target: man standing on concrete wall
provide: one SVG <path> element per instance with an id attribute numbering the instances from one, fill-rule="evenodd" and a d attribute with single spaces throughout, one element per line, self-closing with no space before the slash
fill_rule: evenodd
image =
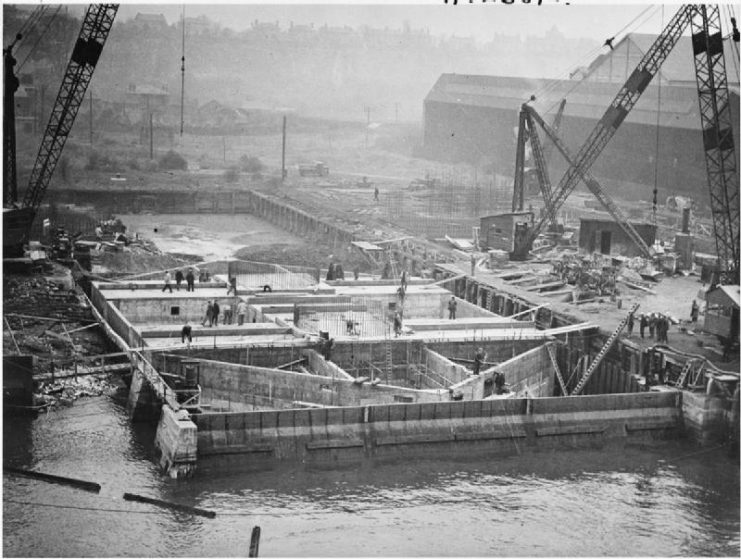
<path id="1" fill-rule="evenodd" d="M 482 347 L 479 347 L 474 357 L 473 375 L 479 375 L 481 368 L 482 364 L 485 362 L 487 354 Z"/>
<path id="2" fill-rule="evenodd" d="M 232 305 L 228 302 L 226 302 L 223 311 L 223 324 L 226 325 L 230 325 L 232 322 Z"/>
<path id="3" fill-rule="evenodd" d="M 214 299 L 213 308 L 213 324 L 214 326 L 218 326 L 218 319 L 220 311 L 220 308 L 217 301 L 215 300 Z"/>
<path id="4" fill-rule="evenodd" d="M 163 292 L 165 292 L 165 290 L 169 289 L 170 293 L 173 293 L 171 285 L 171 281 L 172 279 L 171 275 L 169 271 L 166 271 L 164 277 L 164 285 L 162 291 Z"/>
<path id="5" fill-rule="evenodd" d="M 186 343 L 187 339 L 187 346 L 189 349 L 192 342 L 192 328 L 189 324 L 187 320 L 186 320 L 184 325 L 181 331 L 181 343 Z"/>
<path id="6" fill-rule="evenodd" d="M 186 292 L 190 291 L 194 291 L 194 284 L 195 278 L 194 273 L 192 269 L 189 269 L 185 277 L 186 281 Z"/>
<path id="7" fill-rule="evenodd" d="M 238 324 L 239 326 L 243 325 L 245 318 L 247 310 L 247 305 L 242 299 L 237 306 L 237 310 Z"/>
<path id="8" fill-rule="evenodd" d="M 175 276 L 176 286 L 176 290 L 179 291 L 180 286 L 184 278 L 182 271 L 179 268 L 176 272 Z"/>
<path id="9" fill-rule="evenodd" d="M 202 322 L 202 326 L 206 326 L 207 321 L 209 326 L 213 326 L 213 305 L 211 301 L 207 301 L 207 304 L 205 316 Z"/>
<path id="10" fill-rule="evenodd" d="M 451 320 L 456 318 L 457 302 L 454 296 L 452 296 L 448 304 L 449 316 Z"/>

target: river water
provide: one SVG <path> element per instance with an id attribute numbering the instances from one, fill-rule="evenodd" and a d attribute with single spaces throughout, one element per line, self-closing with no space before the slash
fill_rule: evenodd
<path id="1" fill-rule="evenodd" d="M 367 464 L 310 470 L 298 465 L 251 472 L 229 470 L 217 462 L 203 461 L 194 479 L 181 482 L 163 477 L 151 459 L 154 429 L 129 423 L 124 407 L 115 398 L 99 397 L 79 401 L 72 407 L 33 419 L 6 419 L 4 423 L 4 464 L 97 482 L 103 487 L 99 495 L 4 473 L 3 482 L 3 556 L 133 556 L 247 556 L 252 526 L 261 526 L 260 556 L 740 556 L 739 469 L 724 449 L 699 450 L 687 442 L 671 441 L 645 447 L 622 446 L 614 448 L 524 454 L 504 458 L 415 461 L 380 465 Z M 125 491 L 216 511 L 217 517 L 210 519 L 122 500 Z"/>

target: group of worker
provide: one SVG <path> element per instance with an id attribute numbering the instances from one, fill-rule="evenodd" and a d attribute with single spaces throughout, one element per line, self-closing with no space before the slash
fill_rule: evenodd
<path id="1" fill-rule="evenodd" d="M 648 314 L 642 312 L 638 318 L 640 335 L 641 339 L 645 339 L 646 329 L 648 329 L 648 334 L 650 339 L 655 339 L 660 343 L 668 343 L 668 333 L 671 322 L 668 316 L 659 313 L 653 312 Z M 635 319 L 632 313 L 628 316 L 627 329 L 627 334 L 631 337 L 634 327 Z"/>
<path id="2" fill-rule="evenodd" d="M 236 310 L 237 324 L 240 326 L 244 324 L 247 313 L 247 305 L 245 301 L 240 300 L 235 309 L 229 302 L 224 303 L 222 325 L 233 325 L 235 312 Z M 214 326 L 218 327 L 219 317 L 222 312 L 221 308 L 216 300 L 211 301 L 207 301 L 205 315 L 201 323 L 204 326 Z"/>
<path id="3" fill-rule="evenodd" d="M 186 285 L 186 292 L 194 292 L 195 274 L 195 268 L 189 268 L 185 274 L 180 269 L 176 270 L 174 278 L 176 286 L 176 290 L 179 291 L 182 283 L 185 279 Z M 169 293 L 173 293 L 172 286 L 172 282 L 173 278 L 171 273 L 168 269 L 164 275 L 164 285 L 162 289 L 162 293 L 169 289 Z M 200 274 L 199 281 L 208 281 L 203 274 Z"/>

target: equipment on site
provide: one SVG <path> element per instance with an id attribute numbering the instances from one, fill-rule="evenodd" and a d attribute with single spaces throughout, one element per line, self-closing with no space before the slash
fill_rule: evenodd
<path id="1" fill-rule="evenodd" d="M 321 161 L 316 161 L 310 164 L 299 164 L 299 172 L 300 176 L 317 176 L 321 177 L 329 175 L 329 168 L 327 164 Z"/>
<path id="2" fill-rule="evenodd" d="M 41 143 L 23 200 L 19 205 L 15 169 L 15 149 L 5 149 L 4 168 L 14 169 L 6 175 L 4 183 L 3 241 L 4 257 L 22 256 L 24 246 L 29 240 L 31 226 L 42 201 L 94 72 L 118 9 L 118 4 L 92 4 L 87 9 L 47 125 Z M 8 68 L 7 63 L 11 57 L 12 44 L 6 51 L 6 75 L 5 106 L 13 102 L 12 95 L 8 98 L 8 72 L 13 78 L 12 67 Z M 14 114 L 6 112 L 4 126 L 6 133 L 12 128 L 14 137 L 15 124 L 12 119 Z"/>
<path id="3" fill-rule="evenodd" d="M 590 172 L 592 166 L 647 87 L 685 30 L 691 28 L 693 49 L 707 173 L 717 252 L 725 281 L 737 283 L 739 270 L 739 209 L 738 180 L 721 29 L 719 7 L 688 4 L 680 8 L 648 50 L 576 154 L 572 155 L 555 130 L 546 123 L 530 102 L 523 104 L 521 118 L 528 130 L 530 139 L 536 138 L 534 122 L 538 124 L 569 163 L 569 167 L 550 197 L 546 196 L 549 186 L 546 173 L 541 169 L 538 175 L 546 203 L 544 215 L 527 232 L 512 252 L 512 259 L 524 259 L 538 236 L 542 233 L 547 222 L 555 221 L 556 213 L 581 180 L 647 257 L 653 253 Z M 516 157 L 516 183 L 523 157 Z M 533 148 L 536 165 L 540 165 L 538 156 Z"/>

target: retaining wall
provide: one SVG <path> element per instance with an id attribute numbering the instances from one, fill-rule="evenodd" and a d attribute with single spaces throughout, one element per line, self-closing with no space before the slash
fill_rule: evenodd
<path id="1" fill-rule="evenodd" d="M 309 462 L 372 458 L 405 458 L 480 452 L 509 454 L 527 449 L 554 449 L 586 444 L 593 446 L 615 438 L 677 434 L 681 429 L 681 396 L 677 393 L 643 393 L 639 394 L 531 399 L 507 399 L 464 402 L 442 402 L 402 405 L 377 405 L 319 409 L 298 409 L 258 412 L 202 414 L 192 417 L 198 428 L 198 457 L 218 455 L 240 455 L 242 463 L 263 458 Z"/>

